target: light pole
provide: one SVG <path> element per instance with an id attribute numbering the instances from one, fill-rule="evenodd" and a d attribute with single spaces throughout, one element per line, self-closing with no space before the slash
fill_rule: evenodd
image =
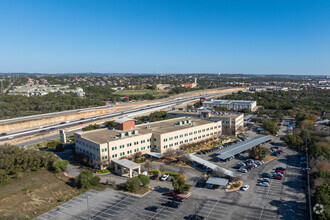
<path id="1" fill-rule="evenodd" d="M 89 204 L 88 195 L 86 195 L 87 202 L 87 206 L 88 218 L 90 220 L 91 218 L 90 217 Z"/>
<path id="2" fill-rule="evenodd" d="M 311 220 L 313 219 L 312 216 L 311 198 L 310 191 L 310 182 L 309 173 L 310 175 L 309 170 L 309 160 L 308 156 L 307 141 L 307 130 L 305 130 L 305 148 L 306 154 L 307 170 L 307 175 L 308 189 L 308 193 L 309 209 L 309 219 Z"/>

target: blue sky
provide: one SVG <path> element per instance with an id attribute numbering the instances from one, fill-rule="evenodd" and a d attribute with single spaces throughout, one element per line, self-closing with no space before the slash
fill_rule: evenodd
<path id="1" fill-rule="evenodd" d="M 134 1 L 122 0 L 113 1 L 105 0 L 0 0 L 0 72 L 30 72 L 53 73 L 78 72 L 154 73 L 195 73 L 208 72 L 266 74 L 330 74 L 330 0 L 232 0 L 202 1 L 184 0 L 138 0 Z"/>

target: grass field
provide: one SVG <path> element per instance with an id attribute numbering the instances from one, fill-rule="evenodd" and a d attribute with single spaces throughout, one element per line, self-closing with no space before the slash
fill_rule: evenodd
<path id="1" fill-rule="evenodd" d="M 25 174 L 14 180 L 10 183 L 0 187 L 0 219 L 31 219 L 55 207 L 61 203 L 82 193 L 82 190 L 72 187 L 67 184 L 71 179 L 63 174 L 54 174 L 44 169 L 37 172 L 30 172 Z"/>
<path id="2" fill-rule="evenodd" d="M 122 95 L 140 95 L 144 94 L 159 95 L 163 95 L 167 93 L 169 91 L 163 90 L 121 90 L 116 92 L 115 93 L 115 94 Z"/>

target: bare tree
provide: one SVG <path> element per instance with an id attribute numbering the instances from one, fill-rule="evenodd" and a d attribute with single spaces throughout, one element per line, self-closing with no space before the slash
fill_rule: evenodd
<path id="1" fill-rule="evenodd" d="M 178 157 L 178 161 L 179 161 L 183 163 L 187 163 L 189 160 L 189 156 L 186 154 L 184 154 Z"/>
<path id="2" fill-rule="evenodd" d="M 176 151 L 173 149 L 169 149 L 163 153 L 163 157 L 166 159 L 170 159 L 172 160 L 176 159 L 177 155 L 176 156 Z"/>
<path id="3" fill-rule="evenodd" d="M 163 172 L 165 171 L 165 167 L 162 163 L 159 168 L 160 171 Z"/>
<path id="4" fill-rule="evenodd" d="M 148 159 L 144 164 L 144 166 L 147 170 L 152 169 L 152 164 Z"/>

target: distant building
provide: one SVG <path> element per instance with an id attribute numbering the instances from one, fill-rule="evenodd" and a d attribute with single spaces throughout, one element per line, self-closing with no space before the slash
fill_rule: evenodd
<path id="1" fill-rule="evenodd" d="M 204 110 L 200 109 L 202 110 L 189 111 L 191 110 L 185 111 L 175 110 L 168 112 L 168 115 L 178 117 L 191 117 L 203 119 L 206 119 L 214 121 L 221 121 L 222 123 L 222 133 L 224 134 L 231 135 L 235 135 L 243 131 L 244 129 L 244 114 L 240 113 L 224 112 L 218 112 L 205 109 Z"/>
<path id="2" fill-rule="evenodd" d="M 116 120 L 118 125 L 116 130 L 100 129 L 91 131 L 75 133 L 76 147 L 76 152 L 84 154 L 93 160 L 94 165 L 102 168 L 103 165 L 110 164 L 115 159 L 134 156 L 135 153 L 140 152 L 144 153 L 155 152 L 162 153 L 170 149 L 178 149 L 182 145 L 212 138 L 218 138 L 222 133 L 222 125 L 221 121 L 213 121 L 208 119 L 190 118 L 181 117 L 173 119 L 150 123 L 146 124 L 136 125 L 134 119 L 124 118 Z"/>
<path id="3" fill-rule="evenodd" d="M 171 88 L 171 85 L 169 84 L 157 84 L 156 86 L 157 90 L 167 90 Z"/>
<path id="4" fill-rule="evenodd" d="M 190 88 L 194 88 L 197 87 L 197 78 L 195 78 L 195 82 L 193 83 L 184 83 L 180 84 L 180 87 Z"/>
<path id="5" fill-rule="evenodd" d="M 247 109 L 253 111 L 254 111 L 257 109 L 257 105 L 256 101 L 252 101 L 236 100 L 213 100 L 209 101 L 206 101 L 202 103 L 203 107 L 206 108 L 212 108 L 212 109 L 217 106 L 218 107 L 224 107 L 228 109 L 229 110 L 239 111 L 240 110 Z"/>

